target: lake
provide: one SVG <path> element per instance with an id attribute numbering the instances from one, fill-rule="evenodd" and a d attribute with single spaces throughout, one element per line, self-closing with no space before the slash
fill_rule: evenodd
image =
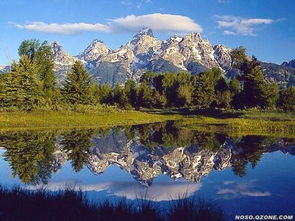
<path id="1" fill-rule="evenodd" d="M 245 136 L 241 137 L 231 137 L 225 134 L 201 132 L 178 127 L 176 122 L 169 121 L 162 123 L 102 129 L 84 129 L 41 131 L 0 132 L 0 184 L 5 187 L 20 186 L 27 189 L 36 189 L 44 187 L 48 190 L 55 191 L 71 188 L 84 191 L 89 200 L 96 202 L 102 201 L 107 199 L 114 202 L 124 199 L 131 201 L 146 199 L 153 201 L 160 208 L 165 208 L 170 201 L 175 199 L 192 197 L 201 198 L 217 204 L 223 209 L 228 217 L 238 214 L 295 214 L 295 139 L 280 137 Z"/>

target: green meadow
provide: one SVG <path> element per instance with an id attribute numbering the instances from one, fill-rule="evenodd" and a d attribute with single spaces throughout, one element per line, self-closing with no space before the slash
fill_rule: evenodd
<path id="1" fill-rule="evenodd" d="M 148 111 L 119 110 L 109 108 L 104 110 L 79 112 L 71 111 L 56 111 L 8 112 L 0 112 L 0 126 L 2 131 L 9 130 L 55 129 L 86 128 L 100 128 L 116 126 L 131 125 L 161 122 L 169 120 L 176 120 L 179 126 L 201 131 L 225 133 L 233 136 L 252 135 L 280 136 L 289 137 L 295 137 L 295 113 L 289 113 L 270 112 L 254 110 L 211 113 L 205 112 L 201 113 L 195 112 L 185 112 L 168 110 L 154 111 Z"/>
<path id="2" fill-rule="evenodd" d="M 96 128 L 116 126 L 129 125 L 141 124 L 148 123 L 160 122 L 168 120 L 173 120 L 180 119 L 180 117 L 176 115 L 170 116 L 156 114 L 152 114 L 136 111 L 128 111 L 104 112 L 106 111 L 90 113 L 90 112 L 85 113 L 70 111 L 34 111 L 32 112 L 0 112 L 0 130 L 10 130 L 43 129 L 50 129 L 85 128 Z"/>

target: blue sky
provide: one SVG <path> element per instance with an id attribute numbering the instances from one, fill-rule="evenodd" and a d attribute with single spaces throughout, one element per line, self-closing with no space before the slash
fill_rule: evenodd
<path id="1" fill-rule="evenodd" d="M 124 44 L 142 27 L 149 26 L 154 30 L 154 35 L 164 40 L 174 33 L 183 34 L 189 32 L 202 32 L 202 36 L 209 39 L 211 43 L 217 44 L 221 43 L 230 47 L 245 46 L 250 54 L 256 55 L 260 60 L 281 63 L 286 60 L 295 59 L 295 0 L 289 0 L 170 0 L 61 0 L 0 0 L 0 64 L 7 64 L 13 59 L 17 59 L 17 49 L 22 40 L 36 38 L 36 39 L 52 41 L 57 40 L 63 45 L 68 53 L 75 55 L 82 51 L 95 39 L 100 39 L 113 50 Z"/>

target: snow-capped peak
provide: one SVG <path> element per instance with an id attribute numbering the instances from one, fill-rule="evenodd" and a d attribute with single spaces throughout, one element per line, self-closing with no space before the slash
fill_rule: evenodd
<path id="1" fill-rule="evenodd" d="M 140 36 L 147 35 L 153 37 L 154 37 L 152 29 L 148 28 L 144 28 L 140 30 L 135 36 Z"/>
<path id="2" fill-rule="evenodd" d="M 77 56 L 78 58 L 87 62 L 95 60 L 96 60 L 100 57 L 109 54 L 111 50 L 103 43 L 103 41 L 97 39 L 93 41 L 92 42 L 84 51 L 84 52 Z"/>
<path id="3" fill-rule="evenodd" d="M 145 28 L 139 32 L 126 44 L 115 50 L 110 50 L 101 40 L 95 40 L 78 56 L 74 57 L 65 53 L 64 49 L 60 46 L 58 42 L 53 42 L 52 47 L 55 57 L 55 67 L 57 71 L 61 76 L 65 76 L 67 71 L 70 69 L 72 64 L 77 60 L 82 61 L 89 72 L 93 74 L 98 83 L 107 83 L 114 85 L 117 83 L 122 83 L 131 78 L 135 80 L 140 79 L 141 75 L 148 70 L 159 72 L 169 72 L 188 71 L 192 73 L 197 74 L 209 68 L 218 67 L 224 70 L 225 74 L 231 70 L 231 49 L 222 45 L 213 45 L 207 39 L 203 39 L 200 33 L 191 33 L 182 37 L 175 35 L 164 42 L 154 37 L 151 29 Z M 286 75 L 290 77 L 294 70 L 291 67 Z M 288 63 L 284 63 L 285 69 L 293 66 Z M 273 78 L 274 74 L 268 75 Z"/>

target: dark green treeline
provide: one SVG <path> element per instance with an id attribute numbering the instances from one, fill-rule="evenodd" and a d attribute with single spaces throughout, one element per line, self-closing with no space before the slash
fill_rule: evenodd
<path id="1" fill-rule="evenodd" d="M 215 108 L 232 109 L 251 108 L 255 107 L 263 109 L 282 109 L 286 111 L 295 111 L 295 87 L 279 90 L 278 84 L 266 82 L 259 63 L 255 57 L 249 58 L 244 47 L 240 47 L 232 51 L 233 68 L 240 74 L 231 79 L 226 79 L 219 68 L 213 68 L 198 75 L 192 75 L 188 73 L 154 73 L 149 71 L 142 75 L 139 83 L 129 79 L 123 86 L 118 84 L 112 89 L 108 84 L 102 85 L 95 84 L 81 62 L 76 62 L 63 82 L 58 85 L 55 74 L 52 50 L 46 41 L 41 43 L 37 40 L 27 40 L 22 42 L 19 48 L 20 60 L 12 63 L 10 72 L 0 75 L 0 109 L 5 110 L 24 110 L 28 111 L 43 108 L 56 110 L 65 108 L 74 109 L 78 105 L 91 105 L 95 106 L 100 104 L 115 105 L 125 109 L 133 109 L 147 108 L 188 107 L 198 109 L 211 109 Z"/>

